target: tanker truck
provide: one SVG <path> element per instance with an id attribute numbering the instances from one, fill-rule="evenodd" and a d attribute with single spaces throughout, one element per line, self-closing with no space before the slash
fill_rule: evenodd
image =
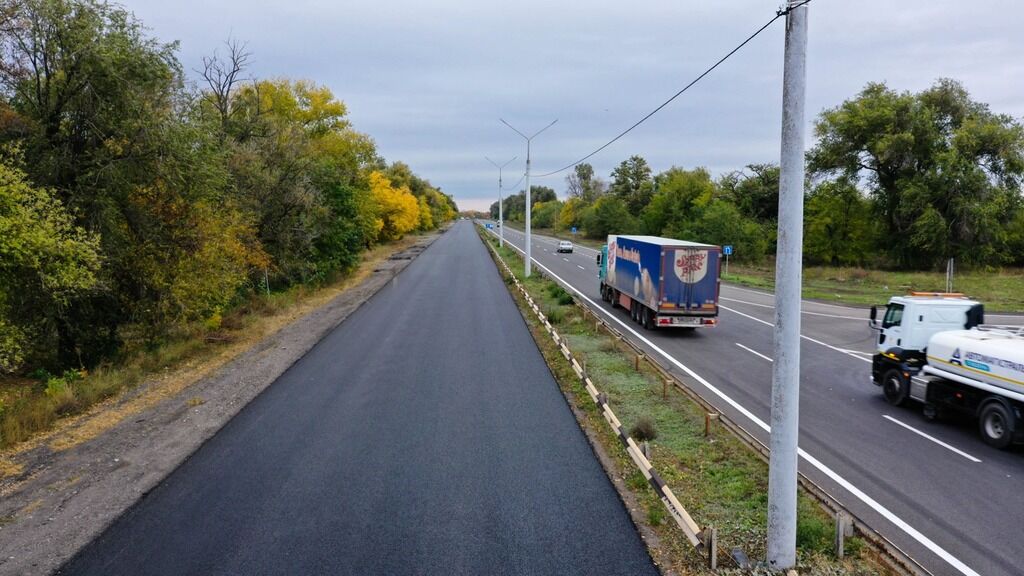
<path id="1" fill-rule="evenodd" d="M 1024 439 L 1024 326 L 1006 326 L 984 325 L 984 305 L 960 294 L 915 292 L 910 295 L 891 298 L 879 324 L 877 307 L 871 307 L 869 326 L 877 332 L 877 348 L 872 360 L 872 382 L 881 387 L 885 399 L 895 407 L 912 400 L 922 404 L 924 416 L 930 420 L 958 414 L 977 419 L 980 435 L 987 444 L 1001 449 Z"/>

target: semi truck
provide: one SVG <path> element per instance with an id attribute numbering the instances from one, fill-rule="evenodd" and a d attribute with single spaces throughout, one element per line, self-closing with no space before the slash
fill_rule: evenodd
<path id="1" fill-rule="evenodd" d="M 894 406 L 901 406 L 911 400 L 920 403 L 925 417 L 930 420 L 957 414 L 977 419 L 979 433 L 987 444 L 1002 449 L 1024 438 L 1024 326 L 985 325 L 983 304 L 958 293 L 916 293 L 891 298 L 879 324 L 877 307 L 871 308 L 869 324 L 877 333 L 877 347 L 872 362 L 872 382 L 881 387 L 885 399 Z"/>
<path id="2" fill-rule="evenodd" d="M 597 257 L 601 297 L 614 306 L 628 310 L 632 319 L 650 330 L 664 327 L 693 329 L 701 327 L 713 327 L 718 323 L 719 306 L 721 248 L 717 246 L 652 236 L 626 235 L 610 235 Z"/>

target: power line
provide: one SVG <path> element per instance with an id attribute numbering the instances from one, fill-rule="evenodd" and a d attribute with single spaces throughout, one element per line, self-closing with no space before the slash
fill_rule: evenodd
<path id="1" fill-rule="evenodd" d="M 518 181 L 514 185 L 510 187 L 505 187 L 501 189 L 505 190 L 513 190 L 517 188 L 520 183 L 524 180 L 525 176 L 525 172 L 524 172 Z"/>
<path id="2" fill-rule="evenodd" d="M 639 120 L 604 144 L 580 159 L 568 165 L 556 170 L 534 176 L 540 178 L 550 176 L 567 170 L 585 161 L 603 150 L 636 128 L 692 87 L 770 26 L 778 19 L 788 14 L 792 10 L 807 4 L 812 0 L 806 0 L 802 2 L 777 10 L 776 15 L 757 30 L 684 87 Z"/>

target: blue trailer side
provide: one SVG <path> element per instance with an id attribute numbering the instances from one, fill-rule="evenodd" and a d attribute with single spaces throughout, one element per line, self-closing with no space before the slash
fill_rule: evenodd
<path id="1" fill-rule="evenodd" d="M 602 298 L 628 310 L 632 318 L 649 328 L 662 327 L 709 327 L 717 324 L 721 249 L 717 246 L 649 236 L 619 236 L 611 235 L 602 250 L 602 259 L 599 273 Z"/>

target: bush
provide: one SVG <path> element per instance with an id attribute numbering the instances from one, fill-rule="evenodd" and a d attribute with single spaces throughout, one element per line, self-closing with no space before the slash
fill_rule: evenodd
<path id="1" fill-rule="evenodd" d="M 657 438 L 657 430 L 652 420 L 647 417 L 640 417 L 630 430 L 631 437 L 638 441 L 651 441 Z"/>

